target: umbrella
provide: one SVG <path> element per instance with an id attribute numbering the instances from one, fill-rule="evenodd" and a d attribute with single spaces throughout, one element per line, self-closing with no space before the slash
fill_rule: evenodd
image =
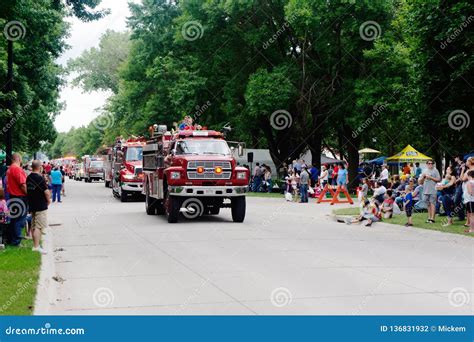
<path id="1" fill-rule="evenodd" d="M 395 162 L 399 163 L 408 162 L 414 162 L 418 161 L 421 162 L 433 159 L 419 152 L 414 148 L 410 145 L 407 145 L 403 150 L 393 156 L 390 157 L 385 160 L 388 162 Z"/>
<path id="2" fill-rule="evenodd" d="M 382 152 L 379 151 L 374 149 L 368 148 L 364 148 L 358 151 L 361 154 L 367 154 L 372 153 L 377 154 Z"/>

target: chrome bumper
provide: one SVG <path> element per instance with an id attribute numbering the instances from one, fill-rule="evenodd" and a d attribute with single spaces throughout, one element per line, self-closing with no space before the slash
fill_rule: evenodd
<path id="1" fill-rule="evenodd" d="M 142 191 L 142 187 L 143 187 L 142 183 L 136 182 L 123 182 L 122 185 L 122 190 L 129 191 L 143 192 Z"/>
<path id="2" fill-rule="evenodd" d="M 177 196 L 185 196 L 219 197 L 233 197 L 242 196 L 246 194 L 247 190 L 247 186 L 169 186 L 170 195 Z"/>

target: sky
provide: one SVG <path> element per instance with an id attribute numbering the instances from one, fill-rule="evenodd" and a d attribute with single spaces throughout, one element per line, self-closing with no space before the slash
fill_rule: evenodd
<path id="1" fill-rule="evenodd" d="M 126 19 L 129 15 L 128 4 L 128 0 L 103 0 L 99 8 L 108 8 L 112 11 L 108 16 L 96 21 L 86 23 L 82 22 L 74 17 L 68 18 L 71 24 L 70 35 L 66 42 L 71 48 L 64 53 L 58 61 L 64 67 L 69 59 L 77 57 L 85 50 L 98 46 L 101 35 L 108 29 L 118 31 L 122 31 L 126 30 Z M 97 109 L 103 106 L 110 93 L 101 91 L 86 93 L 80 88 L 74 88 L 68 85 L 62 88 L 60 101 L 65 102 L 66 108 L 56 117 L 55 124 L 56 129 L 60 132 L 66 132 L 72 127 L 78 127 L 82 125 L 86 125 L 99 115 Z"/>

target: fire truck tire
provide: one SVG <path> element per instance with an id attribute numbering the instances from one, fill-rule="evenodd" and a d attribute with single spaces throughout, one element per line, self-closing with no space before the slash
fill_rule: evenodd
<path id="1" fill-rule="evenodd" d="M 232 197 L 231 204 L 232 218 L 234 222 L 243 222 L 245 218 L 246 208 L 246 200 L 245 196 L 241 196 L 233 198 Z"/>
<path id="2" fill-rule="evenodd" d="M 110 181 L 106 181 L 105 179 L 104 184 L 105 182 L 105 187 L 108 188 L 110 187 Z"/>
<path id="3" fill-rule="evenodd" d="M 180 212 L 181 203 L 180 198 L 173 196 L 169 196 L 168 201 L 168 206 L 169 204 L 167 215 L 168 223 L 174 223 L 178 222 L 178 220 Z"/>
<path id="4" fill-rule="evenodd" d="M 149 191 L 148 187 L 146 192 L 145 199 L 145 207 L 147 215 L 156 215 L 157 211 L 157 200 L 149 196 Z"/>

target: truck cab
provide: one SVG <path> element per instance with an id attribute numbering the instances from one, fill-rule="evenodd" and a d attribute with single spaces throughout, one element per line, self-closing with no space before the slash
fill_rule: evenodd
<path id="1" fill-rule="evenodd" d="M 232 151 L 224 137 L 223 133 L 210 130 L 185 130 L 174 133 L 166 131 L 166 126 L 156 126 L 154 137 L 148 141 L 143 150 L 144 180 L 143 191 L 145 195 L 146 209 L 147 214 L 167 214 L 168 222 L 173 223 L 177 222 L 180 216 L 191 219 L 204 215 L 218 215 L 221 208 L 232 208 L 232 217 L 235 222 L 244 222 L 246 207 L 245 196 L 247 191 L 249 178 L 249 169 L 238 166 L 232 155 Z"/>
<path id="2" fill-rule="evenodd" d="M 127 199 L 133 196 L 141 196 L 142 192 L 143 176 L 142 158 L 143 148 L 145 141 L 143 138 L 130 138 L 124 141 L 119 138 L 113 148 L 112 157 L 112 177 L 111 181 L 113 194 L 123 202 L 127 201 Z"/>

